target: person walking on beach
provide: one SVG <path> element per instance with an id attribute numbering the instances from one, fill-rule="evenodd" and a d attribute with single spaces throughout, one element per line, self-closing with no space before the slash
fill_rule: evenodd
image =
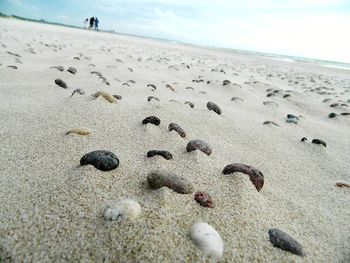
<path id="1" fill-rule="evenodd" d="M 84 29 L 85 29 L 87 24 L 89 20 L 87 17 L 84 21 Z"/>
<path id="2" fill-rule="evenodd" d="M 99 31 L 98 30 L 98 27 L 99 21 L 97 17 L 96 16 L 94 20 L 95 26 L 95 30 Z"/>
<path id="3" fill-rule="evenodd" d="M 90 24 L 89 29 L 93 28 L 94 24 L 94 17 L 91 17 L 90 20 Z"/>

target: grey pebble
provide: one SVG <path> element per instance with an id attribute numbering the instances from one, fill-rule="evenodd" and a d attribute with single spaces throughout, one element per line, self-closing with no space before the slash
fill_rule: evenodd
<path id="1" fill-rule="evenodd" d="M 101 150 L 97 150 L 86 154 L 82 157 L 80 161 L 80 165 L 88 165 L 88 164 L 92 165 L 96 168 L 103 171 L 109 171 L 115 169 L 119 166 L 119 160 L 115 154 L 109 151 Z"/>
<path id="2" fill-rule="evenodd" d="M 179 126 L 178 124 L 174 123 L 170 123 L 168 127 L 169 132 L 170 131 L 174 130 L 183 138 L 187 137 L 186 136 L 186 133 L 184 129 Z"/>
<path id="3" fill-rule="evenodd" d="M 300 256 L 304 257 L 305 255 L 302 245 L 296 240 L 288 234 L 278 229 L 271 229 L 268 231 L 269 235 L 270 241 L 273 245 L 274 246 L 280 248 L 280 249 L 288 251 L 299 256 Z"/>
<path id="4" fill-rule="evenodd" d="M 158 170 L 156 171 L 152 171 L 148 174 L 147 179 L 149 186 L 154 189 L 158 189 L 162 187 L 167 187 L 178 193 L 183 194 L 189 194 L 193 192 L 194 188 L 190 181 L 189 181 L 183 177 L 177 175 L 170 172 Z"/>
<path id="5" fill-rule="evenodd" d="M 56 84 L 61 87 L 67 89 L 68 88 L 67 85 L 63 80 L 59 79 L 55 79 L 55 84 Z"/>
<path id="6" fill-rule="evenodd" d="M 220 107 L 216 105 L 216 104 L 212 102 L 208 102 L 207 104 L 207 108 L 210 110 L 214 111 L 215 112 L 219 115 L 221 115 L 221 111 Z"/>
<path id="7" fill-rule="evenodd" d="M 167 160 L 169 160 L 173 158 L 172 154 L 168 151 L 160 150 L 151 150 L 147 152 L 147 157 L 153 157 L 157 155 L 159 155 L 166 159 Z"/>
<path id="8" fill-rule="evenodd" d="M 70 67 L 66 70 L 69 72 L 73 74 L 76 74 L 77 72 L 76 68 L 72 67 Z"/>

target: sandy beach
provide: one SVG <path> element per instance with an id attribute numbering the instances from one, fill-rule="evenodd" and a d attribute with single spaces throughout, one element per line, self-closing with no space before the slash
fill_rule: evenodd
<path id="1" fill-rule="evenodd" d="M 258 56 L 202 48 L 128 36 L 0 18 L 0 207 L 0 262 L 211 262 L 191 239 L 190 227 L 197 222 L 205 222 L 217 230 L 224 244 L 223 256 L 218 262 L 350 262 L 350 165 L 350 70 L 335 69 L 299 62 L 280 61 Z M 146 177 L 154 170 L 168 171 L 184 178 L 194 187 L 190 194 L 180 194 L 169 187 L 151 188 Z M 133 220 L 105 220 L 104 209 L 125 198 L 138 201 L 142 212 Z M 119 158 L 119 167 L 103 172 L 92 165 L 79 165 L 82 156 L 97 149 L 113 152 Z M 269 239 L 269 230 L 274 228 L 285 231 L 302 245 L 305 255 L 299 256 L 274 246 Z M 247 164 L 263 173 L 264 185 L 259 192 L 247 174 L 237 172 L 226 175 L 222 173 L 225 166 L 235 163 Z M 209 155 L 199 150 L 186 151 L 187 144 L 196 138 L 210 144 L 212 151 Z M 212 197 L 214 208 L 203 207 L 193 199 L 196 191 L 204 191 Z M 169 161 L 161 156 L 146 157 L 149 150 L 166 150 L 173 155 Z M 177 123 L 186 133 L 186 138 L 168 129 L 169 123 Z M 158 116 L 160 125 L 141 123 L 148 116 Z M 214 102 L 221 110 L 221 115 L 207 108 L 207 102 Z M 115 96 L 112 104 L 102 96 L 95 95 L 99 91 Z M 86 128 L 90 134 L 66 133 L 72 129 Z M 63 88 L 54 82 L 61 79 L 68 87 Z M 312 143 L 313 138 L 321 140 L 325 145 Z M 76 73 L 67 71 L 72 66 Z"/>

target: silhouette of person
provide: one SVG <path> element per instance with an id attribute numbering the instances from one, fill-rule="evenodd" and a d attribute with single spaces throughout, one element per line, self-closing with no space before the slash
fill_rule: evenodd
<path id="1" fill-rule="evenodd" d="M 93 28 L 94 24 L 94 17 L 91 17 L 90 20 L 90 24 L 89 28 Z"/>
<path id="2" fill-rule="evenodd" d="M 98 27 L 99 21 L 97 17 L 96 16 L 94 20 L 95 26 L 95 30 L 99 31 L 98 30 Z"/>

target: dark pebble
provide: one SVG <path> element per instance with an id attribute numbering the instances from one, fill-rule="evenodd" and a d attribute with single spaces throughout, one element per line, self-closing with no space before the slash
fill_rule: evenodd
<path id="1" fill-rule="evenodd" d="M 159 98 L 158 98 L 154 96 L 149 96 L 147 99 L 148 103 L 149 102 L 153 99 L 157 101 L 160 101 Z"/>
<path id="2" fill-rule="evenodd" d="M 269 93 L 265 96 L 267 97 L 271 97 L 276 95 L 273 93 Z"/>
<path id="3" fill-rule="evenodd" d="M 287 98 L 291 96 L 291 94 L 286 94 L 282 97 L 285 98 Z"/>
<path id="4" fill-rule="evenodd" d="M 307 141 L 307 138 L 305 137 L 304 136 L 301 140 L 302 142 Z"/>
<path id="5" fill-rule="evenodd" d="M 235 101 L 239 100 L 243 102 L 243 99 L 239 97 L 233 97 L 232 96 L 231 101 Z"/>
<path id="6" fill-rule="evenodd" d="M 221 115 L 221 109 L 216 104 L 212 102 L 208 102 L 207 104 L 207 108 L 210 110 L 213 110 L 215 112 L 219 115 Z"/>
<path id="7" fill-rule="evenodd" d="M 147 152 L 147 157 L 152 157 L 158 155 L 159 155 L 166 159 L 167 160 L 169 160 L 173 158 L 171 153 L 167 151 L 159 150 L 152 150 Z"/>
<path id="8" fill-rule="evenodd" d="M 312 143 L 316 144 L 320 144 L 324 146 L 325 148 L 326 146 L 326 142 L 325 142 L 322 140 L 318 139 L 314 139 L 313 138 Z"/>
<path id="9" fill-rule="evenodd" d="M 186 148 L 187 152 L 190 152 L 195 150 L 199 150 L 208 155 L 208 156 L 212 153 L 212 149 L 210 145 L 202 140 L 198 140 L 198 139 L 196 140 L 192 140 L 187 144 Z"/>
<path id="10" fill-rule="evenodd" d="M 147 179 L 149 186 L 154 189 L 158 189 L 162 187 L 167 187 L 178 193 L 183 194 L 189 194 L 193 192 L 194 188 L 192 184 L 186 179 L 175 174 L 169 172 L 163 171 L 158 171 L 153 171 L 148 174 Z"/>
<path id="11" fill-rule="evenodd" d="M 118 100 L 121 100 L 122 98 L 122 96 L 120 95 L 114 95 L 112 96 Z"/>
<path id="12" fill-rule="evenodd" d="M 339 115 L 333 112 L 329 114 L 328 117 L 330 118 L 334 118 L 338 116 Z"/>
<path id="13" fill-rule="evenodd" d="M 184 129 L 179 126 L 178 124 L 174 123 L 170 123 L 168 127 L 169 132 L 170 131 L 174 130 L 183 138 L 187 137 L 186 136 L 186 133 Z"/>
<path id="14" fill-rule="evenodd" d="M 18 69 L 18 67 L 13 65 L 11 65 L 7 66 L 7 67 L 15 69 Z"/>
<path id="15" fill-rule="evenodd" d="M 350 188 L 350 185 L 345 183 L 338 182 L 337 184 L 336 182 L 336 186 L 342 188 Z"/>
<path id="16" fill-rule="evenodd" d="M 115 169 L 119 166 L 119 160 L 115 154 L 109 151 L 101 150 L 96 150 L 98 151 L 93 151 L 84 155 L 81 159 L 80 161 L 80 165 L 88 165 L 88 164 L 92 165 L 96 168 L 103 171 L 109 171 Z"/>
<path id="17" fill-rule="evenodd" d="M 213 208 L 214 206 L 214 204 L 211 197 L 208 193 L 200 191 L 197 191 L 194 196 L 194 200 L 196 200 L 200 205 L 204 207 Z"/>
<path id="18" fill-rule="evenodd" d="M 224 80 L 223 82 L 223 86 L 231 84 L 232 83 L 228 80 Z"/>
<path id="19" fill-rule="evenodd" d="M 159 126 L 160 122 L 161 122 L 159 118 L 155 116 L 148 116 L 150 117 L 146 117 L 142 122 L 143 124 L 147 124 L 149 123 L 153 124 L 157 126 Z"/>
<path id="20" fill-rule="evenodd" d="M 62 66 L 53 66 L 49 68 L 54 68 L 60 71 L 64 71 L 64 67 Z"/>
<path id="21" fill-rule="evenodd" d="M 256 187 L 257 191 L 261 190 L 264 184 L 264 175 L 258 169 L 254 168 L 254 167 L 239 163 L 228 164 L 223 170 L 222 173 L 225 174 L 230 174 L 236 172 L 240 172 L 248 175 L 250 179 L 250 180 L 254 185 Z"/>
<path id="22" fill-rule="evenodd" d="M 156 85 L 152 84 L 148 84 L 147 87 L 152 87 L 150 88 L 156 89 Z"/>
<path id="23" fill-rule="evenodd" d="M 77 72 L 76 68 L 72 67 L 70 67 L 66 70 L 69 72 L 73 74 L 76 74 Z"/>
<path id="24" fill-rule="evenodd" d="M 294 118 L 295 119 L 299 120 L 299 117 L 295 115 L 291 114 L 287 114 L 287 118 L 290 119 Z"/>
<path id="25" fill-rule="evenodd" d="M 299 256 L 300 256 L 304 257 L 305 255 L 302 245 L 296 240 L 292 237 L 286 233 L 278 229 L 271 229 L 268 231 L 269 235 L 270 241 L 273 245 L 274 246 L 280 248 L 280 249 L 288 251 Z"/>
<path id="26" fill-rule="evenodd" d="M 194 108 L 194 103 L 190 102 L 191 101 L 187 101 L 184 103 L 188 105 L 192 108 Z"/>
<path id="27" fill-rule="evenodd" d="M 348 112 L 343 112 L 345 113 L 340 113 L 340 115 L 346 116 L 350 115 L 350 113 Z"/>
<path id="28" fill-rule="evenodd" d="M 59 86 L 66 89 L 68 88 L 67 85 L 63 80 L 59 79 L 55 79 L 55 83 Z"/>

